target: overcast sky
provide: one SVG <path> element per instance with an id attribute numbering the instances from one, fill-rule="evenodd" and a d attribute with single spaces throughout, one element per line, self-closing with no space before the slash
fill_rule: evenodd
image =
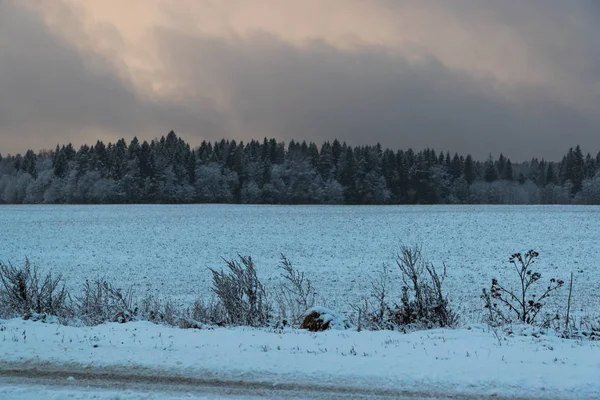
<path id="1" fill-rule="evenodd" d="M 472 155 L 481 159 L 502 152 L 517 162 L 534 156 L 557 160 L 570 147 L 580 144 L 586 153 L 600 151 L 600 3 L 595 0 L 413 0 L 305 0 L 301 1 L 251 0 L 0 0 L 0 153 L 52 148 L 58 143 L 95 143 L 96 139 L 112 142 L 121 137 L 150 140 L 173 129 L 194 146 L 205 140 L 275 137 L 286 142 L 293 138 L 321 143 L 336 138 L 354 145 L 381 143 L 384 147 L 421 149 L 427 147 Z"/>

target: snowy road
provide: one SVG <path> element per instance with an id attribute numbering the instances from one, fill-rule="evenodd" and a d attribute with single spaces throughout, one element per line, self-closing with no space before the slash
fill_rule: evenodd
<path id="1" fill-rule="evenodd" d="M 326 385 L 298 384 L 277 384 L 266 382 L 223 381 L 221 380 L 162 375 L 148 371 L 127 372 L 120 368 L 84 369 L 66 365 L 42 365 L 36 366 L 11 363 L 2 363 L 0 367 L 0 397 L 7 400 L 60 399 L 67 397 L 77 399 L 190 399 L 207 399 L 214 398 L 238 400 L 263 398 L 274 399 L 306 399 L 327 400 L 342 399 L 349 400 L 394 399 L 457 400 L 492 399 L 497 400 L 510 399 L 515 400 L 520 398 L 495 396 L 483 397 L 479 395 L 434 393 L 426 391 L 409 391 L 369 388 L 365 389 Z"/>
<path id="2" fill-rule="evenodd" d="M 127 399 L 233 398 L 398 399 L 570 399 L 599 399 L 600 343 L 581 340 L 566 340 L 556 336 L 539 334 L 527 327 L 520 327 L 517 335 L 496 335 L 485 326 L 474 325 L 454 330 L 441 329 L 404 334 L 387 331 L 330 331 L 315 333 L 292 329 L 276 330 L 246 328 L 178 329 L 145 322 L 113 323 L 90 327 L 78 327 L 13 319 L 0 322 L 0 399 L 62 399 L 66 398 Z"/>

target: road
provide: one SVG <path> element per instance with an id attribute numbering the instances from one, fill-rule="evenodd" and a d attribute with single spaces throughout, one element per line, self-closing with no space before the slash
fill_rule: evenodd
<path id="1" fill-rule="evenodd" d="M 163 375 L 159 371 L 121 368 L 85 368 L 76 365 L 28 364 L 0 363 L 0 398 L 17 400 L 60 398 L 68 397 L 78 399 L 92 398 L 97 399 L 180 399 L 186 398 L 205 399 L 216 398 L 234 400 L 265 398 L 269 399 L 364 400 L 389 399 L 406 400 L 422 399 L 429 400 L 473 400 L 477 399 L 518 400 L 514 397 L 506 398 L 499 396 L 484 397 L 472 394 L 454 394 L 436 393 L 425 390 L 421 391 L 406 391 L 395 389 L 369 388 L 360 388 L 306 383 L 302 384 L 292 384 L 254 381 L 250 382 L 186 376 Z"/>

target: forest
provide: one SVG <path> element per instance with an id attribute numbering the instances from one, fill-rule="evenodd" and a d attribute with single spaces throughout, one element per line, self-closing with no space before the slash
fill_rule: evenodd
<path id="1" fill-rule="evenodd" d="M 380 144 L 353 147 L 337 140 L 320 144 L 292 141 L 286 144 L 275 139 L 253 140 L 246 143 L 223 139 L 212 143 L 204 141 L 194 149 L 172 131 L 162 138 L 141 142 L 135 137 L 128 145 L 124 139 L 106 145 L 102 141 L 76 149 L 70 144 L 57 146 L 54 150 L 28 151 L 23 155 L 0 154 L 0 203 L 9 204 L 234 203 L 259 204 L 600 204 L 600 155 L 583 154 L 580 145 L 569 149 L 559 162 L 533 158 L 528 162 L 515 163 L 501 154 L 496 159 L 491 155 L 485 160 L 474 160 L 472 156 L 437 152 L 430 148 L 419 151 L 383 149 Z"/>

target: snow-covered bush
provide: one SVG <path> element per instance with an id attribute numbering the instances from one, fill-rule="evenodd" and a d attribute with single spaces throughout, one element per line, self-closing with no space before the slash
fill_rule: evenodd
<path id="1" fill-rule="evenodd" d="M 247 257 L 239 255 L 240 263 L 236 260 L 224 260 L 227 265 L 228 271 L 210 269 L 213 276 L 213 282 L 212 289 L 224 307 L 226 319 L 225 323 L 229 325 L 248 326 L 266 326 L 271 318 L 271 306 L 268 301 L 265 288 L 258 278 L 256 273 L 256 269 L 253 261 L 250 256 Z"/>
<path id="2" fill-rule="evenodd" d="M 300 326 L 301 329 L 306 329 L 312 332 L 317 332 L 331 329 L 340 330 L 350 329 L 352 326 L 348 320 L 342 315 L 328 308 L 320 306 L 316 306 L 308 310 L 304 314 L 304 318 L 302 323 Z"/>
<path id="3" fill-rule="evenodd" d="M 18 267 L 0 262 L 0 315 L 6 317 L 25 316 L 34 314 L 39 315 L 50 315 L 60 317 L 66 317 L 69 313 L 68 304 L 69 296 L 60 274 L 53 276 L 50 271 L 43 277 L 39 275 L 37 266 L 32 266 L 27 258 L 23 266 Z"/>

